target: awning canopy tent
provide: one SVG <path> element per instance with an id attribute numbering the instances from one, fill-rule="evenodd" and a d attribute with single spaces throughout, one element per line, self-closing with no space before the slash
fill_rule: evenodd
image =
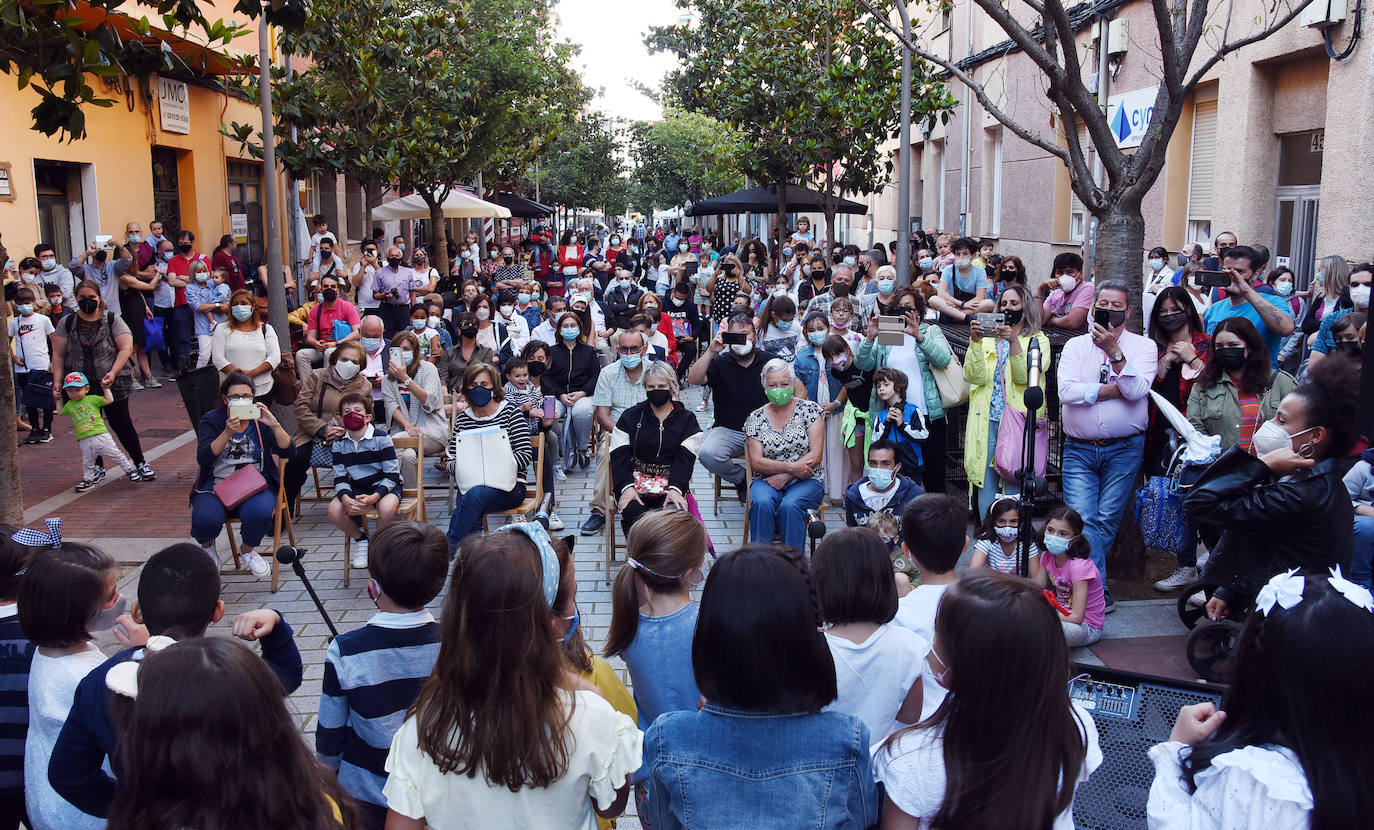
<path id="1" fill-rule="evenodd" d="M 532 200 L 515 193 L 502 191 L 495 194 L 494 201 L 509 210 L 512 216 L 521 218 L 534 219 L 539 218 L 553 214 L 554 210 L 551 206 Z"/>
<path id="2" fill-rule="evenodd" d="M 480 218 L 509 219 L 512 215 L 511 210 L 498 204 L 485 201 L 461 190 L 453 190 L 441 205 L 442 215 L 446 218 Z M 430 211 L 423 198 L 418 194 L 411 194 L 387 202 L 372 210 L 371 215 L 374 220 L 430 219 Z"/>
<path id="3" fill-rule="evenodd" d="M 749 213 L 775 213 L 778 203 L 777 185 L 769 185 L 749 188 L 698 202 L 687 211 L 687 215 L 696 216 Z M 823 194 L 791 183 L 786 185 L 786 207 L 789 212 L 823 212 Z M 837 213 L 862 214 L 869 212 L 866 205 L 846 199 L 839 199 Z"/>

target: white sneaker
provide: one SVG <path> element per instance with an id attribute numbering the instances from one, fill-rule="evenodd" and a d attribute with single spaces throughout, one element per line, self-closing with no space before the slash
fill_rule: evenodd
<path id="1" fill-rule="evenodd" d="M 242 559 L 244 563 L 255 577 L 259 579 L 265 578 L 271 574 L 271 568 L 267 561 L 255 551 L 246 551 L 242 553 Z"/>
<path id="2" fill-rule="evenodd" d="M 202 549 L 211 560 L 215 563 L 217 567 L 221 564 L 222 560 L 220 553 L 219 541 L 217 537 L 209 546 L 202 546 Z"/>
<path id="3" fill-rule="evenodd" d="M 1200 609 L 1205 608 L 1207 601 L 1208 601 L 1204 591 L 1198 591 L 1188 598 L 1187 606 Z"/>
<path id="4" fill-rule="evenodd" d="M 1198 578 L 1198 567 L 1180 567 L 1170 576 L 1153 584 L 1156 591 L 1169 592 L 1183 588 Z"/>
<path id="5" fill-rule="evenodd" d="M 351 566 L 356 569 L 365 569 L 368 565 L 368 549 L 369 541 L 367 538 L 352 540 L 352 547 Z"/>
<path id="6" fill-rule="evenodd" d="M 564 523 L 555 511 L 551 511 L 548 517 L 548 522 L 549 530 L 555 532 L 565 530 L 565 525 Z"/>
<path id="7" fill-rule="evenodd" d="M 562 464 L 560 463 L 554 465 L 554 477 L 556 482 L 564 482 L 567 478 L 566 473 L 563 469 Z"/>

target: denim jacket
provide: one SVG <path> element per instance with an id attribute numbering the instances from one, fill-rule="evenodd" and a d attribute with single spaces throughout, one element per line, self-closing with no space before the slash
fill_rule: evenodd
<path id="1" fill-rule="evenodd" d="M 648 823 L 657 830 L 757 827 L 817 828 L 866 828 L 877 824 L 878 808 L 866 726 L 853 716 L 836 712 L 788 715 L 731 710 L 709 703 L 697 712 L 671 712 L 660 716 L 646 733 L 644 754 L 649 772 Z"/>
<path id="2" fill-rule="evenodd" d="M 819 376 L 823 373 L 828 380 L 829 401 L 835 401 L 843 386 L 828 370 L 815 355 L 810 344 L 799 344 L 794 361 L 794 369 L 797 376 L 802 382 L 807 392 L 808 399 L 819 402 L 818 393 Z"/>

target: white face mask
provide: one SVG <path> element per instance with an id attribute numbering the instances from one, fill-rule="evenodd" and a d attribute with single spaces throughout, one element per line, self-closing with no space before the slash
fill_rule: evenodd
<path id="1" fill-rule="evenodd" d="M 490 315 L 489 309 L 485 307 L 480 307 L 476 310 L 475 315 L 478 320 L 485 321 L 489 319 Z"/>
<path id="2" fill-rule="evenodd" d="M 509 305 L 504 305 L 500 307 L 500 312 L 503 317 L 509 319 L 514 313 L 516 307 Z"/>
<path id="3" fill-rule="evenodd" d="M 1069 293 L 1073 291 L 1077 285 L 1077 278 L 1070 275 L 1063 275 L 1058 278 L 1059 286 L 1064 293 Z"/>
<path id="4" fill-rule="evenodd" d="M 1370 303 L 1371 293 L 1371 287 L 1368 285 L 1351 285 L 1349 289 L 1350 296 L 1353 303 L 1356 308 L 1363 309 L 1368 307 Z"/>
<path id="5" fill-rule="evenodd" d="M 1019 535 L 1019 528 L 1015 527 L 996 527 L 994 531 L 999 540 L 1003 542 L 1011 542 L 1016 540 Z"/>
<path id="6" fill-rule="evenodd" d="M 350 380 L 360 372 L 360 365 L 356 361 L 340 359 L 336 364 L 335 371 L 343 380 Z"/>
<path id="7" fill-rule="evenodd" d="M 1289 433 L 1275 421 L 1269 420 L 1263 423 L 1255 432 L 1252 438 L 1253 447 L 1257 457 L 1276 450 L 1291 448 L 1293 439 L 1314 429 L 1309 428 L 1296 433 Z M 1299 454 L 1309 458 L 1313 449 L 1310 443 L 1306 443 L 1298 450 Z"/>
<path id="8" fill-rule="evenodd" d="M 972 263 L 972 259 L 969 257 L 957 257 L 955 260 L 955 265 L 957 268 L 962 270 L 970 267 Z"/>
<path id="9" fill-rule="evenodd" d="M 753 351 L 754 347 L 752 341 L 747 341 L 743 344 L 736 344 L 729 346 L 734 354 L 740 356 L 747 356 Z"/>

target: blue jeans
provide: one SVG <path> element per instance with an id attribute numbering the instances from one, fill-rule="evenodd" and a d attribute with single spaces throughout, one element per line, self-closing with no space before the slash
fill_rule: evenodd
<path id="1" fill-rule="evenodd" d="M 1371 568 L 1374 563 L 1374 517 L 1356 514 L 1354 518 L 1354 534 L 1350 580 L 1374 591 L 1374 575 L 1371 574 Z"/>
<path id="2" fill-rule="evenodd" d="M 1070 438 L 1066 439 L 1063 452 L 1062 480 L 1065 503 L 1082 517 L 1085 525 L 1084 533 L 1091 546 L 1091 558 L 1106 586 L 1105 558 L 1114 541 L 1124 511 L 1132 494 L 1134 482 L 1143 458 L 1144 437 L 1144 433 L 1104 446 L 1097 446 Z"/>
<path id="3" fill-rule="evenodd" d="M 750 501 L 749 514 L 751 542 L 771 543 L 776 529 L 783 543 L 802 551 L 806 538 L 806 511 L 815 509 L 819 506 L 824 490 L 821 480 L 814 478 L 792 481 L 780 492 L 767 483 L 763 478 L 756 478 L 750 486 Z"/>
<path id="4" fill-rule="evenodd" d="M 277 487 L 269 483 L 268 489 L 251 496 L 234 510 L 227 510 L 217 496 L 210 492 L 194 492 L 191 497 L 191 531 L 193 538 L 202 543 L 210 542 L 218 537 L 227 518 L 238 518 L 240 522 L 240 534 L 243 548 L 256 549 L 270 529 L 276 504 Z"/>
<path id="5" fill-rule="evenodd" d="M 481 530 L 483 516 L 489 512 L 512 509 L 519 506 L 526 499 L 526 485 L 518 480 L 515 487 L 512 491 L 503 491 L 480 485 L 457 495 L 455 507 L 451 515 L 447 535 L 451 551 L 455 551 L 461 540 L 470 534 Z"/>

